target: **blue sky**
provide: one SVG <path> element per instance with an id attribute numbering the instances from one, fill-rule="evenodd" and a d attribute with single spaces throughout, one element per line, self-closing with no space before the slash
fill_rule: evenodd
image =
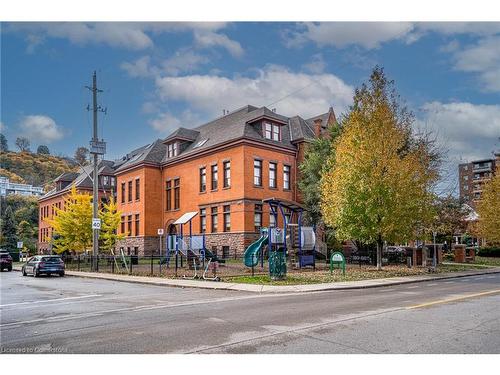
<path id="1" fill-rule="evenodd" d="M 91 135 L 91 116 L 85 109 L 91 98 L 84 86 L 90 84 L 92 71 L 97 70 L 99 87 L 105 91 L 100 96 L 100 103 L 108 109 L 108 114 L 100 117 L 102 136 L 108 143 L 108 158 L 115 158 L 134 148 L 166 135 L 178 126 L 193 127 L 222 114 L 223 109 L 232 110 L 247 104 L 268 105 L 297 90 L 302 90 L 272 105 L 280 113 L 307 117 L 326 111 L 331 104 L 338 115 L 345 111 L 350 102 L 354 88 L 366 80 L 375 64 L 383 65 L 389 77 L 395 80 L 398 91 L 417 116 L 416 125 L 437 132 L 442 147 L 448 149 L 451 162 L 491 156 L 491 151 L 499 148 L 500 120 L 500 23 L 249 23 L 1 23 L 1 114 L 2 132 L 7 136 L 11 149 L 17 136 L 24 135 L 31 139 L 32 149 L 41 144 L 47 144 L 53 153 L 71 155 L 78 146 L 87 145 Z"/>

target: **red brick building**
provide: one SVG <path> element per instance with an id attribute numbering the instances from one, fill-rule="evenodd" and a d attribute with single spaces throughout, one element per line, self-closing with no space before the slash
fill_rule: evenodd
<path id="1" fill-rule="evenodd" d="M 337 126 L 332 107 L 328 112 L 306 120 L 298 116 L 290 118 L 263 107 L 259 108 L 248 105 L 195 128 L 179 128 L 163 140 L 158 140 L 131 153 L 116 170 L 118 207 L 123 214 L 120 231 L 128 236 L 117 245 L 126 253 L 149 254 L 159 251 L 158 229 L 163 228 L 166 234 L 175 232 L 176 228 L 172 223 L 186 212 L 199 212 L 193 221 L 193 233 L 206 233 L 206 247 L 224 255 L 243 252 L 246 246 L 257 238 L 261 227 L 269 226 L 272 220 L 268 208 L 262 204 L 262 199 L 273 197 L 300 202 L 300 195 L 297 189 L 298 166 L 303 158 L 305 146 L 311 139 L 324 133 L 328 125 Z"/>
<path id="2" fill-rule="evenodd" d="M 307 119 L 297 116 L 289 118 L 267 108 L 248 105 L 200 126 L 191 128 L 192 123 L 180 128 L 164 139 L 158 139 L 129 153 L 120 160 L 113 162 L 105 162 L 99 173 L 100 180 L 106 176 L 107 185 L 115 191 L 118 208 L 123 214 L 119 231 L 127 236 L 116 245 L 127 254 L 144 254 L 159 253 L 158 229 L 163 228 L 166 234 L 175 232 L 176 228 L 172 223 L 184 213 L 196 211 L 198 215 L 193 219 L 193 233 L 206 233 L 206 244 L 208 248 L 224 255 L 243 252 L 246 246 L 258 237 L 260 228 L 272 224 L 273 219 L 267 206 L 262 204 L 263 199 L 272 197 L 301 202 L 300 194 L 297 188 L 298 166 L 303 159 L 306 145 L 311 140 L 325 133 L 328 126 L 338 126 L 332 107 L 324 114 Z M 86 176 L 92 172 L 89 166 L 89 172 L 59 177 L 60 189 L 56 189 L 40 199 L 40 221 L 39 250 L 47 250 L 51 231 L 44 221 L 51 205 L 60 203 L 69 190 L 71 182 L 76 182 L 79 190 L 91 190 L 91 180 Z"/>
<path id="3" fill-rule="evenodd" d="M 69 194 L 72 186 L 74 183 L 78 192 L 83 193 L 92 194 L 92 185 L 93 167 L 90 165 L 80 168 L 78 172 L 64 173 L 55 179 L 55 188 L 39 198 L 39 223 L 37 249 L 39 253 L 49 253 L 51 249 L 51 245 L 50 240 L 54 231 L 46 220 L 53 218 L 56 207 L 60 209 L 64 209 L 64 197 Z M 104 160 L 100 162 L 99 173 L 99 197 L 101 201 L 108 199 L 111 194 L 115 194 L 116 179 L 114 175 L 114 170 L 115 162 Z"/>

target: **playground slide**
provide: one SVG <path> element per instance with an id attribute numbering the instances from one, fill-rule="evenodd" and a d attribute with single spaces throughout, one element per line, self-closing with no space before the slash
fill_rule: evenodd
<path id="1" fill-rule="evenodd" d="M 247 248 L 244 254 L 244 262 L 245 266 L 250 267 L 255 267 L 258 263 L 259 257 L 259 253 L 262 249 L 268 242 L 268 236 L 269 235 L 265 234 Z"/>

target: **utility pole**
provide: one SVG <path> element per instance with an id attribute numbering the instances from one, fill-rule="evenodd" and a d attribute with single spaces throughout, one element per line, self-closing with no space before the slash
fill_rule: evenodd
<path id="1" fill-rule="evenodd" d="M 99 141 L 98 136 L 97 116 L 98 112 L 106 113 L 106 109 L 103 109 L 97 102 L 97 93 L 102 91 L 97 88 L 97 82 L 96 71 L 93 72 L 93 82 L 92 87 L 86 86 L 92 93 L 93 103 L 92 107 L 93 115 L 93 136 L 90 142 L 90 154 L 93 155 L 93 219 L 92 223 L 93 237 L 93 249 L 92 256 L 93 254 L 92 269 L 94 271 L 98 271 L 98 263 L 97 259 L 99 250 L 99 238 L 100 220 L 98 217 L 98 182 L 99 178 L 98 173 L 98 159 L 99 155 L 104 155 L 106 151 L 106 144 L 103 140 Z M 89 105 L 86 110 L 90 110 Z"/>

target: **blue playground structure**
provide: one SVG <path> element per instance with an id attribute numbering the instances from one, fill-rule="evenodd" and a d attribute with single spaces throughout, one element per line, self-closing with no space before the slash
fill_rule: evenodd
<path id="1" fill-rule="evenodd" d="M 261 231 L 261 237 L 247 248 L 244 254 L 244 264 L 248 267 L 256 267 L 260 258 L 262 268 L 264 259 L 264 252 L 266 245 L 268 250 L 269 266 L 271 277 L 282 278 L 286 275 L 286 263 L 287 257 L 300 268 L 310 266 L 315 267 L 315 256 L 316 244 L 315 227 L 302 226 L 302 215 L 304 210 L 303 206 L 295 202 L 285 200 L 276 198 L 263 199 L 263 204 L 268 204 L 275 223 L 279 223 L 278 219 L 281 214 L 283 225 L 283 229 L 277 226 L 265 228 Z"/>
<path id="2" fill-rule="evenodd" d="M 221 259 L 205 248 L 205 235 L 192 235 L 192 220 L 197 214 L 197 212 L 187 212 L 172 224 L 178 226 L 178 234 L 172 234 L 167 236 L 166 241 L 166 257 L 165 261 L 167 268 L 173 255 L 175 258 L 175 271 L 177 275 L 179 264 L 179 255 L 182 264 L 183 257 L 185 257 L 188 268 L 193 269 L 195 273 L 191 276 L 183 275 L 183 277 L 192 279 L 201 278 L 208 280 L 219 280 L 218 277 L 211 278 L 206 276 L 212 262 L 224 263 L 225 261 Z M 189 224 L 189 234 L 184 234 L 184 225 Z M 198 270 L 203 270 L 202 276 L 198 275 Z"/>

